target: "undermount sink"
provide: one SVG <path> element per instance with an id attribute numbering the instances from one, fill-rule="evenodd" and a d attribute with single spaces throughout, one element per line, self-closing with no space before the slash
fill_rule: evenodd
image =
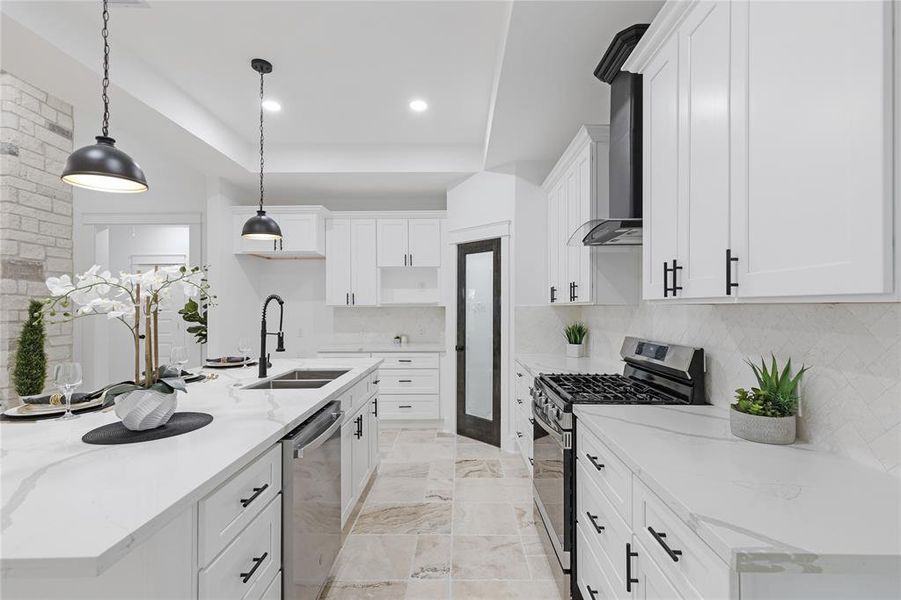
<path id="1" fill-rule="evenodd" d="M 292 389 L 315 389 L 320 388 L 348 372 L 348 370 L 323 370 L 295 369 L 271 379 L 246 386 L 242 389 L 249 390 L 269 390 Z"/>

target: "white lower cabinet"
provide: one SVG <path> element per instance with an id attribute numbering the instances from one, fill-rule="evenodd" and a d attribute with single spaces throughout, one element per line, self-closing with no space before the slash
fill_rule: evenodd
<path id="1" fill-rule="evenodd" d="M 356 506 L 372 475 L 377 469 L 379 462 L 378 446 L 379 416 L 375 412 L 381 409 L 381 402 L 378 395 L 374 393 L 358 408 L 345 416 L 341 431 L 341 442 L 342 460 L 341 485 L 342 528 Z"/>
<path id="2" fill-rule="evenodd" d="M 634 589 L 631 599 L 636 600 L 673 600 L 685 598 L 670 582 L 666 577 L 656 561 L 651 558 L 650 554 L 640 542 L 634 542 L 630 548 L 633 554 L 631 558 L 631 574 L 633 581 L 629 586 Z M 709 596 L 710 599 L 724 598 L 727 596 Z"/>

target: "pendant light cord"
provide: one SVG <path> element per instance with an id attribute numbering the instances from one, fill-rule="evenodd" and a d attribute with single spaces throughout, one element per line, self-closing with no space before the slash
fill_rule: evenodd
<path id="1" fill-rule="evenodd" d="M 259 206 L 261 211 L 263 210 L 264 184 L 264 113 L 262 104 L 264 96 L 264 76 L 263 72 L 260 72 L 260 152 L 260 202 Z"/>
<path id="2" fill-rule="evenodd" d="M 110 48 L 108 40 L 109 34 L 108 25 L 109 19 L 108 0 L 103 0 L 103 9 L 102 13 L 103 25 L 102 29 L 103 47 L 103 68 L 102 91 L 102 99 L 104 108 L 102 126 L 102 135 L 108 138 L 109 128 L 109 99 L 108 95 L 109 77 L 109 64 Z"/>

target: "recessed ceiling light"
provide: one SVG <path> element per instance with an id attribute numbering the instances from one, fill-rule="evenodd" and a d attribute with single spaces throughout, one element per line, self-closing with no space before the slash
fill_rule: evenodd
<path id="1" fill-rule="evenodd" d="M 282 108 L 280 103 L 271 99 L 267 99 L 262 102 L 262 107 L 266 110 L 270 112 L 279 112 Z"/>
<path id="2" fill-rule="evenodd" d="M 410 109 L 416 112 L 423 112 L 427 110 L 428 106 L 427 102 L 421 99 L 412 99 L 409 104 Z"/>

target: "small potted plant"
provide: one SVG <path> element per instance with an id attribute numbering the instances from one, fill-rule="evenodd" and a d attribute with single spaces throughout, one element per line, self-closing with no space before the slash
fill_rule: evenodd
<path id="1" fill-rule="evenodd" d="M 40 394 L 43 390 L 46 376 L 47 358 L 45 350 L 45 341 L 46 337 L 44 325 L 41 316 L 44 304 L 40 301 L 32 299 L 29 304 L 28 311 L 28 319 L 22 327 L 16 351 L 15 364 L 12 375 L 16 393 L 23 399 Z"/>
<path id="2" fill-rule="evenodd" d="M 585 346 L 584 342 L 589 330 L 584 323 L 579 322 L 575 322 L 568 325 L 564 328 L 564 335 L 567 341 L 567 357 L 574 358 L 585 357 Z"/>
<path id="3" fill-rule="evenodd" d="M 796 420 L 799 398 L 798 389 L 803 374 L 810 368 L 803 366 L 796 374 L 792 374 L 790 358 L 781 371 L 774 355 L 771 366 L 767 367 L 765 360 L 761 358 L 760 367 L 746 360 L 756 376 L 758 387 L 754 387 L 749 390 L 742 388 L 736 390 L 736 403 L 731 405 L 730 418 L 730 426 L 732 434 L 747 440 L 762 443 L 786 445 L 793 443 L 796 437 Z"/>

